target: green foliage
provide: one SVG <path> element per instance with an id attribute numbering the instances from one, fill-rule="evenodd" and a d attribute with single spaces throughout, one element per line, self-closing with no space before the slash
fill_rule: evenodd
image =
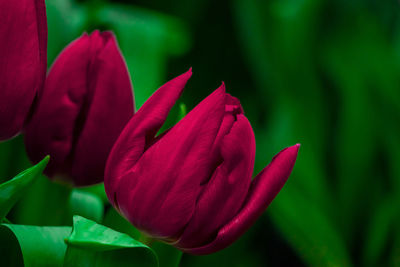
<path id="1" fill-rule="evenodd" d="M 78 189 L 74 189 L 71 193 L 69 198 L 70 210 L 72 215 L 79 215 L 97 222 L 101 222 L 103 218 L 104 212 L 104 206 L 102 200 L 95 194 Z"/>
<path id="2" fill-rule="evenodd" d="M 382 23 L 376 9 L 372 9 L 370 1 L 345 3 L 319 0 L 291 1 L 248 1 L 236 0 L 235 12 L 239 33 L 257 88 L 266 100 L 271 97 L 277 100 L 271 109 L 270 122 L 267 134 L 273 143 L 285 144 L 297 138 L 302 145 L 302 150 L 290 181 L 270 209 L 270 214 L 277 227 L 309 266 L 333 265 L 346 266 L 363 263 L 363 266 L 386 266 L 389 261 L 387 255 L 396 251 L 398 242 L 391 246 L 391 238 L 397 239 L 393 228 L 398 222 L 399 206 L 393 203 L 398 203 L 398 163 L 400 159 L 398 153 L 400 104 L 398 46 L 390 35 L 388 23 Z M 264 154 L 264 140 L 261 140 L 261 150 Z M 265 150 L 271 142 L 266 141 Z M 357 255 L 350 260 L 350 255 Z"/>
<path id="3" fill-rule="evenodd" d="M 24 225 L 6 224 L 0 224 L 0 241 L 1 262 L 2 266 L 15 266 L 38 267 L 47 266 L 52 267 L 63 266 L 64 256 L 67 247 L 64 241 L 71 231 L 71 227 L 44 227 Z"/>
<path id="4" fill-rule="evenodd" d="M 13 223 L 44 226 L 60 226 L 71 225 L 72 219 L 69 210 L 69 197 L 71 193 L 71 188 L 53 182 L 46 177 L 43 177 L 32 184 L 30 189 L 13 208 L 10 218 Z"/>
<path id="5" fill-rule="evenodd" d="M 66 240 L 68 247 L 65 258 L 64 266 L 152 266 L 158 266 L 157 257 L 153 250 L 147 246 L 139 242 L 125 234 L 117 232 L 111 229 L 79 216 L 74 216 L 74 220 L 72 233 Z"/>
<path id="6" fill-rule="evenodd" d="M 0 185 L 0 220 L 4 218 L 13 206 L 30 187 L 34 181 L 38 178 L 46 166 L 49 160 L 48 156 L 36 165 L 22 172 L 12 179 Z"/>

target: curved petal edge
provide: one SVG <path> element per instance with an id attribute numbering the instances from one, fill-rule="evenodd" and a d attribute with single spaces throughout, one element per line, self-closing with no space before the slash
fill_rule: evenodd
<path id="1" fill-rule="evenodd" d="M 106 165 L 104 181 L 107 195 L 111 203 L 115 206 L 114 195 L 118 187 L 121 176 L 125 174 L 136 162 L 146 149 L 146 146 L 153 141 L 156 134 L 164 123 L 171 109 L 182 93 L 185 86 L 192 74 L 191 67 L 188 71 L 171 80 L 159 88 L 145 103 L 130 120 L 115 143 L 108 158 Z"/>
<path id="2" fill-rule="evenodd" d="M 284 149 L 275 156 L 269 165 L 264 168 L 253 180 L 244 204 L 241 209 L 235 217 L 218 231 L 215 239 L 210 243 L 201 247 L 191 248 L 178 248 L 187 253 L 200 255 L 209 254 L 218 251 L 230 245 L 242 235 L 246 230 L 250 228 L 253 224 L 261 215 L 283 187 L 290 175 L 296 161 L 300 144 L 295 145 Z"/>

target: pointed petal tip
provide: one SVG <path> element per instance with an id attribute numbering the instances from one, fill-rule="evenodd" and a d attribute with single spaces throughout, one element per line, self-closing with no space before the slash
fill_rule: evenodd
<path id="1" fill-rule="evenodd" d="M 221 85 L 215 90 L 218 91 L 224 94 L 226 93 L 226 87 L 224 81 L 222 81 Z"/>
<path id="2" fill-rule="evenodd" d="M 181 79 L 183 78 L 185 81 L 185 83 L 191 78 L 192 74 L 192 67 L 190 67 L 189 70 L 188 70 L 175 78 L 176 80 L 176 78 Z"/>
<path id="3" fill-rule="evenodd" d="M 299 148 L 300 150 L 301 143 L 296 143 L 298 144 L 288 147 L 287 147 L 282 150 L 277 154 L 275 155 L 270 163 L 264 170 L 268 169 L 268 167 L 272 167 L 274 165 L 279 168 L 283 169 L 287 169 L 285 170 L 288 171 L 287 179 L 291 172 L 297 159 Z"/>
<path id="4" fill-rule="evenodd" d="M 224 99 L 226 94 L 226 89 L 224 83 L 223 83 L 216 89 L 205 99 L 202 101 L 208 101 L 211 96 L 214 99 Z"/>
<path id="5" fill-rule="evenodd" d="M 188 71 L 185 73 L 183 74 L 189 78 L 187 79 L 191 78 L 193 72 L 192 71 L 192 67 L 190 67 Z"/>
<path id="6" fill-rule="evenodd" d="M 288 150 L 292 150 L 293 153 L 297 155 L 294 156 L 297 157 L 298 152 L 301 146 L 301 145 L 302 144 L 298 143 L 295 145 L 287 148 Z"/>

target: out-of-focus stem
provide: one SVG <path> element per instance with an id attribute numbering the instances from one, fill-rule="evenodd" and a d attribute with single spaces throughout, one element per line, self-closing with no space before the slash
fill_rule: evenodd
<path id="1" fill-rule="evenodd" d="M 151 246 L 154 241 L 155 240 L 150 237 L 142 233 L 140 233 L 139 239 L 138 241 L 150 247 L 151 247 Z"/>

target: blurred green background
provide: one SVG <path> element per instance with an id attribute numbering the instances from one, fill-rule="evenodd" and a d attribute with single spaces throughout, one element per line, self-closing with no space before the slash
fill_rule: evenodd
<path id="1" fill-rule="evenodd" d="M 240 99 L 255 132 L 257 145 L 256 174 L 284 147 L 298 143 L 302 145 L 296 166 L 287 184 L 265 213 L 241 239 L 229 248 L 212 255 L 199 257 L 183 255 L 181 266 L 400 266 L 400 3 L 394 0 L 269 0 L 199 1 L 177 0 L 100 1 L 46 0 L 49 32 L 48 63 L 49 67 L 62 48 L 85 31 L 91 31 L 97 28 L 115 32 L 129 69 L 134 87 L 137 109 L 163 83 L 193 67 L 193 75 L 181 100 L 190 109 L 225 81 L 228 92 Z M 71 225 L 71 217 L 64 212 L 80 196 L 78 191 L 72 198 L 66 189 L 41 178 L 13 210 L 9 219 L 16 223 L 40 225 Z M 25 153 L 22 136 L 0 144 L 0 176 L 3 181 L 9 179 L 30 165 Z M 106 204 L 104 221 L 100 215 L 93 216 L 106 224 L 114 214 Z M 103 205 L 89 199 L 91 205 Z"/>

